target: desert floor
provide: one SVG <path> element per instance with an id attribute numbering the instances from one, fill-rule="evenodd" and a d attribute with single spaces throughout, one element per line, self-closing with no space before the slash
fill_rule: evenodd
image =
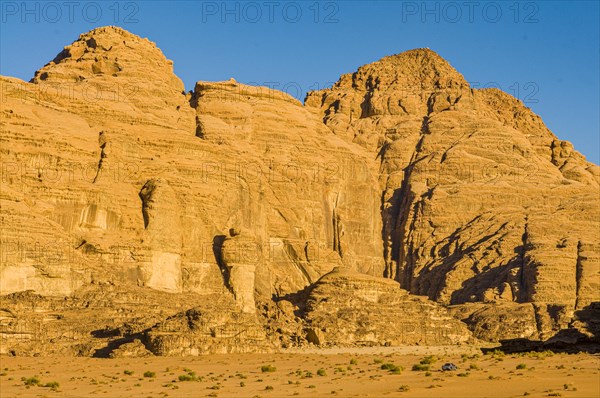
<path id="1" fill-rule="evenodd" d="M 483 355 L 473 348 L 449 347 L 401 347 L 387 348 L 308 350 L 271 354 L 236 354 L 178 358 L 164 357 L 125 359 L 0 357 L 0 396 L 5 397 L 227 397 L 450 397 L 520 397 L 525 396 L 600 397 L 600 355 L 533 353 L 521 355 Z M 446 362 L 453 362 L 459 369 L 453 372 L 442 372 L 439 367 Z M 413 365 L 421 365 L 422 370 L 413 370 Z"/>

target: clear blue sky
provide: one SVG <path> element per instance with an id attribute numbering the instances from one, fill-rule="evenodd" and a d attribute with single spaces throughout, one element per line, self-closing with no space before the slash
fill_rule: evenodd
<path id="1" fill-rule="evenodd" d="M 520 98 L 538 114 L 559 138 L 572 141 L 577 149 L 598 165 L 600 160 L 599 87 L 600 29 L 599 1 L 564 2 L 558 1 L 452 1 L 448 2 L 396 1 L 367 2 L 351 1 L 306 1 L 206 2 L 112 1 L 38 2 L 2 1 L 0 74 L 29 80 L 33 73 L 84 32 L 98 26 L 117 25 L 155 42 L 175 64 L 175 71 L 189 90 L 199 80 L 218 81 L 232 77 L 241 82 L 274 86 L 302 99 L 307 91 L 329 85 L 342 74 L 387 55 L 419 47 L 429 47 L 446 59 L 474 86 L 496 86 Z"/>

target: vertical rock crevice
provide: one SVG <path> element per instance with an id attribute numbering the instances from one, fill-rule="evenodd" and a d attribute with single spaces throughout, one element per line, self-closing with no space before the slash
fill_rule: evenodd
<path id="1" fill-rule="evenodd" d="M 108 149 L 107 147 L 108 143 L 106 135 L 104 131 L 100 131 L 98 139 L 101 151 L 100 156 L 97 167 L 96 173 L 92 182 L 92 183 L 96 183 L 99 178 L 100 178 L 105 160 L 108 154 Z"/>
<path id="2" fill-rule="evenodd" d="M 332 215 L 333 239 L 333 245 L 332 249 L 339 254 L 340 258 L 343 259 L 345 254 L 345 246 L 343 242 L 345 231 L 339 210 L 339 192 L 336 196 L 335 202 L 333 206 Z"/>
<path id="3" fill-rule="evenodd" d="M 386 274 L 383 276 L 399 282 L 402 288 L 409 290 L 412 279 L 412 266 L 408 266 L 408 257 L 407 242 L 410 231 L 407 225 L 412 213 L 414 212 L 414 205 L 415 195 L 411 186 L 411 176 L 414 168 L 420 159 L 418 157 L 422 147 L 425 136 L 429 133 L 429 117 L 425 116 L 421 125 L 420 138 L 416 145 L 408 165 L 404 169 L 403 178 L 397 195 L 392 196 L 393 202 L 390 209 L 386 212 L 382 212 L 384 235 L 384 248 L 387 248 L 388 252 L 384 252 Z M 382 208 L 385 208 L 385 203 L 382 203 Z"/>
<path id="4" fill-rule="evenodd" d="M 138 283 L 142 286 L 147 286 L 159 290 L 170 292 L 181 292 L 182 286 L 182 258 L 181 254 L 183 243 L 183 229 L 179 216 L 181 210 L 178 205 L 177 194 L 165 179 L 155 178 L 147 181 L 138 194 L 142 204 L 141 210 L 144 222 L 143 239 L 143 246 L 144 260 L 140 262 L 138 267 L 139 273 Z"/>
<path id="5" fill-rule="evenodd" d="M 221 261 L 228 271 L 228 283 L 234 295 L 235 301 L 242 312 L 250 314 L 256 314 L 255 291 L 255 272 L 257 267 L 262 260 L 262 246 L 253 234 L 249 231 L 238 228 L 231 228 L 229 232 L 229 237 L 225 238 L 221 246 Z"/>
<path id="6" fill-rule="evenodd" d="M 203 124 L 199 116 L 197 115 L 195 119 L 196 124 L 195 135 L 197 137 L 201 139 L 206 139 L 205 133 L 205 129 Z"/>
<path id="7" fill-rule="evenodd" d="M 525 269 L 526 263 L 526 254 L 528 247 L 529 243 L 528 220 L 528 215 L 525 216 L 524 231 L 521 238 L 522 244 L 519 250 L 518 256 L 519 260 L 519 279 L 518 277 L 519 285 L 519 292 L 515 296 L 519 302 L 525 302 L 527 297 L 529 296 L 529 290 L 527 284 Z"/>
<path id="8" fill-rule="evenodd" d="M 398 213 L 396 240 L 392 243 L 393 253 L 393 258 L 396 264 L 394 279 L 400 283 L 403 288 L 410 289 L 410 280 L 413 278 L 408 274 L 411 272 L 406 265 L 407 251 L 406 242 L 411 231 L 407 229 L 407 225 L 410 215 L 413 202 L 415 198 L 410 185 L 410 175 L 413 167 L 411 163 L 406 169 L 404 179 L 401 186 L 400 193 L 401 200 Z"/>
<path id="9" fill-rule="evenodd" d="M 580 309 L 580 299 L 582 283 L 583 268 L 581 250 L 582 252 L 582 245 L 581 240 L 579 240 L 577 246 L 576 272 L 576 296 L 575 300 L 574 309 L 576 310 Z"/>

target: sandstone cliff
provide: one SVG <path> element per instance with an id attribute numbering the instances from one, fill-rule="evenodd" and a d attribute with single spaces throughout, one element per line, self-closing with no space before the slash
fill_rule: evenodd
<path id="1" fill-rule="evenodd" d="M 441 303 L 458 305 L 471 302 L 498 303 L 534 303 L 536 319 L 551 317 L 554 324 L 570 319 L 573 309 L 580 309 L 599 299 L 599 167 L 588 162 L 566 142 L 558 140 L 544 125 L 542 121 L 519 101 L 498 90 L 474 90 L 446 61 L 428 49 L 419 49 L 386 58 L 361 68 L 352 75 L 344 75 L 332 88 L 309 94 L 306 104 L 317 109 L 332 132 L 348 141 L 361 145 L 377 158 L 376 170 L 382 192 L 381 212 L 384 244 L 385 276 L 397 280 L 403 288 Z M 538 332 L 544 334 L 549 326 L 539 323 Z M 549 315 L 548 306 L 561 308 Z"/>
<path id="2" fill-rule="evenodd" d="M 113 26 L 87 32 L 36 73 L 30 83 L 2 76 L 1 149 L 2 154 L 0 299 L 2 351 L 21 355 L 58 352 L 82 355 L 127 355 L 127 346 L 139 354 L 180 355 L 213 352 L 269 351 L 283 345 L 322 344 L 439 344 L 465 342 L 475 337 L 490 340 L 521 337 L 545 339 L 576 321 L 572 313 L 599 301 L 599 167 L 588 162 L 567 142 L 558 140 L 524 104 L 499 90 L 474 90 L 449 64 L 432 51 L 420 49 L 385 58 L 342 77 L 332 88 L 308 94 L 305 105 L 282 92 L 235 82 L 199 82 L 189 94 L 156 44 Z M 360 291 L 374 290 L 378 298 L 362 297 Z M 506 327 L 506 318 L 515 318 L 517 327 Z M 394 314 L 386 323 L 375 314 Z M 401 331 L 418 330 L 419 338 Z"/>

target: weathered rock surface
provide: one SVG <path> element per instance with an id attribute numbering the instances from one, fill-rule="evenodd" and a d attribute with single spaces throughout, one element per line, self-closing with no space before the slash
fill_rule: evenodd
<path id="1" fill-rule="evenodd" d="M 2 352 L 24 355 L 63 353 L 78 355 L 143 355 L 139 342 L 152 354 L 191 355 L 213 352 L 265 351 L 311 341 L 325 344 L 400 343 L 440 344 L 468 341 L 470 332 L 447 314 L 464 321 L 475 337 L 491 340 L 520 337 L 546 339 L 575 322 L 575 313 L 599 301 L 600 222 L 599 167 L 586 161 L 568 142 L 558 140 L 524 104 L 499 90 L 474 90 L 449 64 L 432 51 L 420 49 L 385 58 L 342 77 L 332 88 L 308 94 L 305 106 L 285 93 L 235 82 L 199 82 L 189 94 L 160 50 L 152 42 L 111 26 L 87 32 L 36 73 L 30 83 L 2 76 L 0 152 L 2 156 L 0 296 Z M 371 310 L 375 315 L 359 315 L 353 305 Z M 328 275 L 337 266 L 350 271 Z M 430 337 L 432 329 L 449 332 Z M 344 316 L 327 320 L 341 310 Z"/>
<path id="2" fill-rule="evenodd" d="M 471 340 L 471 334 L 463 323 L 457 320 L 444 308 L 424 298 L 412 296 L 400 288 L 397 282 L 388 279 L 361 274 L 346 268 L 337 267 L 314 284 L 306 302 L 305 317 L 310 340 L 319 345 L 345 345 L 350 344 L 381 345 L 417 344 L 422 345 L 441 345 L 465 343 Z"/>
<path id="3" fill-rule="evenodd" d="M 231 308 L 212 308 L 204 311 L 196 308 L 191 309 L 167 319 L 147 332 L 146 337 L 148 348 L 157 355 L 196 355 L 213 353 L 237 353 L 270 352 L 276 347 L 275 343 L 266 335 L 264 327 L 257 321 L 256 317 L 240 311 L 236 306 Z"/>
<path id="4" fill-rule="evenodd" d="M 110 358 L 136 358 L 152 356 L 151 352 L 147 350 L 143 343 L 139 339 L 135 339 L 131 342 L 122 344 L 117 348 L 112 351 L 109 355 Z"/>
<path id="5" fill-rule="evenodd" d="M 262 256 L 263 251 L 261 245 L 250 233 L 233 228 L 231 228 L 229 237 L 225 239 L 221 247 L 221 260 L 224 267 L 226 267 L 228 283 L 233 292 L 236 303 L 244 313 L 256 313 L 256 306 L 254 297 L 255 287 L 255 277 L 256 265 L 263 261 Z"/>
<path id="6" fill-rule="evenodd" d="M 133 353 L 130 345 L 137 340 L 146 343 L 146 333 L 154 326 L 192 307 L 207 309 L 233 307 L 233 301 L 226 295 L 227 290 L 223 288 L 223 293 L 201 296 L 193 294 L 174 294 L 136 286 L 118 287 L 108 284 L 98 285 L 94 283 L 67 297 L 53 296 L 42 296 L 30 291 L 9 294 L 2 297 L 2 310 L 0 314 L 0 353 L 18 355 L 60 355 L 98 356 L 123 355 L 127 352 Z"/>
<path id="7" fill-rule="evenodd" d="M 361 145 L 377 157 L 382 200 L 385 276 L 399 281 L 403 288 L 445 304 L 462 304 L 472 302 L 501 303 L 536 303 L 567 308 L 567 313 L 599 300 L 599 167 L 588 162 L 567 143 L 559 140 L 544 126 L 543 122 L 519 101 L 498 90 L 475 90 L 443 59 L 428 49 L 419 49 L 382 59 L 340 79 L 332 88 L 309 94 L 306 104 L 316 108 L 331 131 L 348 141 Z"/>
<path id="8" fill-rule="evenodd" d="M 571 328 L 580 316 L 577 314 L 585 314 L 590 313 L 589 309 L 597 305 L 597 301 L 574 312 L 572 306 L 560 304 L 528 303 L 511 303 L 501 302 L 493 305 L 476 303 L 461 305 L 451 306 L 450 311 L 459 319 L 466 323 L 475 336 L 483 340 L 494 341 L 516 339 L 527 339 L 535 341 L 547 340 L 561 331 Z"/>
<path id="9" fill-rule="evenodd" d="M 518 352 L 551 350 L 561 352 L 569 352 L 573 353 L 580 352 L 600 353 L 600 303 L 595 302 L 577 311 L 568 325 L 563 325 L 555 330 L 555 334 L 549 337 L 531 338 L 510 338 L 506 339 L 500 338 L 501 346 L 491 349 L 484 349 L 484 351 L 493 350 L 500 350 L 511 353 Z"/>

